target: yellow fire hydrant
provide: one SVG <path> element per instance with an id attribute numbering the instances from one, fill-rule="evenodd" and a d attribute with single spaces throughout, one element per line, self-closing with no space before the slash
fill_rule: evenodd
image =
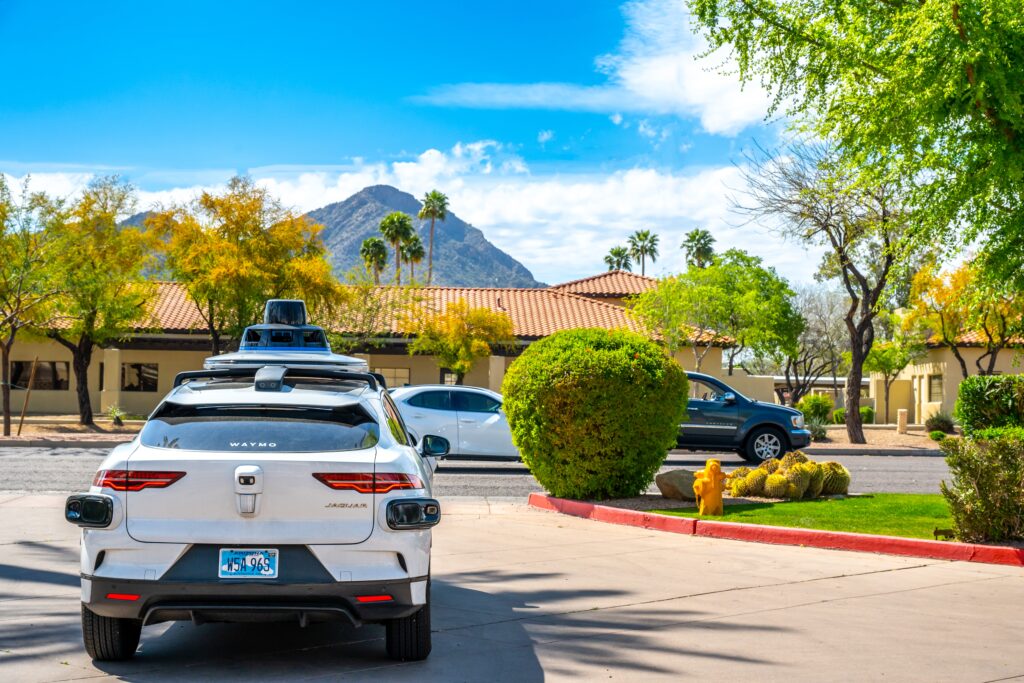
<path id="1" fill-rule="evenodd" d="M 701 516 L 710 515 L 724 515 L 723 494 L 727 475 L 722 472 L 720 462 L 716 459 L 708 459 L 705 468 L 696 473 L 693 488 L 698 505 L 698 511 Z"/>

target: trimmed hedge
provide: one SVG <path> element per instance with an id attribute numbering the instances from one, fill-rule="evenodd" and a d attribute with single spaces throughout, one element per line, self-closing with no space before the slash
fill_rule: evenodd
<path id="1" fill-rule="evenodd" d="M 957 539 L 970 542 L 998 542 L 1024 539 L 1024 442 L 1019 431 L 1015 433 L 1008 431 L 993 438 L 984 439 L 966 438 L 947 438 L 940 443 L 952 478 L 952 485 L 941 481 L 940 488 L 949 506 Z"/>
<path id="2" fill-rule="evenodd" d="M 960 383 L 955 410 L 955 415 L 965 434 L 970 434 L 977 430 L 993 427 L 1024 427 L 1024 375 L 969 376 Z"/>
<path id="3" fill-rule="evenodd" d="M 686 409 L 688 384 L 684 370 L 657 345 L 636 333 L 598 329 L 580 329 L 559 332 L 531 344 L 510 366 L 503 382 L 504 407 L 514 441 L 526 466 L 545 489 L 559 497 L 598 499 L 634 496 L 647 489 L 675 441 Z"/>
<path id="4" fill-rule="evenodd" d="M 875 412 L 871 406 L 862 406 L 859 410 L 863 424 L 874 424 Z M 840 408 L 832 412 L 833 424 L 845 424 L 845 408 Z"/>
<path id="5" fill-rule="evenodd" d="M 827 422 L 835 406 L 832 398 L 826 395 L 815 395 L 811 394 L 803 397 L 794 407 L 803 413 L 808 423 L 813 422 L 823 423 Z"/>

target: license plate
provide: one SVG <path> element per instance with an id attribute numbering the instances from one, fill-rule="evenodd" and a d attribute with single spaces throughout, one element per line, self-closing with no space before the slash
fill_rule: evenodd
<path id="1" fill-rule="evenodd" d="M 221 548 L 219 555 L 219 565 L 218 574 L 219 578 L 276 578 L 278 574 L 278 549 L 254 548 L 237 549 L 233 548 Z"/>

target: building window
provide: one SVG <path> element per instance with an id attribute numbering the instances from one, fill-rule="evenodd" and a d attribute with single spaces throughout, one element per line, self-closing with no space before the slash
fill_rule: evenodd
<path id="1" fill-rule="evenodd" d="M 456 373 L 450 370 L 442 369 L 440 372 L 440 383 L 446 385 L 453 386 L 457 385 L 457 380 L 458 378 Z"/>
<path id="2" fill-rule="evenodd" d="M 123 363 L 121 370 L 121 390 L 131 392 L 156 392 L 158 388 L 158 365 L 142 363 Z"/>
<path id="3" fill-rule="evenodd" d="M 944 400 L 943 393 L 943 375 L 929 375 L 928 394 L 928 402 L 941 402 Z"/>
<path id="4" fill-rule="evenodd" d="M 32 387 L 33 390 L 69 390 L 69 363 L 65 361 L 38 361 L 36 365 L 35 375 Z M 28 388 L 33 362 L 29 361 L 12 361 L 11 366 L 11 381 L 12 389 L 20 390 Z"/>
<path id="5" fill-rule="evenodd" d="M 384 376 L 387 387 L 398 387 L 405 386 L 410 384 L 410 368 L 396 368 L 376 367 L 373 371 Z"/>

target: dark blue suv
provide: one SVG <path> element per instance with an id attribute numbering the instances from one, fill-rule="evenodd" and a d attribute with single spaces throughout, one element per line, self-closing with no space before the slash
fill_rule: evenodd
<path id="1" fill-rule="evenodd" d="M 690 386 L 686 421 L 680 426 L 677 442 L 679 447 L 692 450 L 735 451 L 747 460 L 754 463 L 780 456 L 786 452 L 808 446 L 811 441 L 810 432 L 804 428 L 804 418 L 801 412 L 792 408 L 749 399 L 714 377 L 698 373 L 686 372 Z"/>

